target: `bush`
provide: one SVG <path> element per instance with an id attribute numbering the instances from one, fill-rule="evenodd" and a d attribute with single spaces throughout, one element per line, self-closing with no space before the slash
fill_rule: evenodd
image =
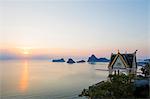
<path id="1" fill-rule="evenodd" d="M 91 99 L 104 98 L 108 98 L 112 97 L 117 98 L 122 98 L 133 97 L 133 84 L 130 82 L 133 76 L 129 75 L 129 76 L 124 75 L 126 74 L 122 74 L 120 75 L 109 75 L 110 79 L 110 81 L 106 81 L 106 82 L 103 81 L 97 84 L 90 87 L 89 88 L 88 93 L 89 97 L 93 98 Z"/>

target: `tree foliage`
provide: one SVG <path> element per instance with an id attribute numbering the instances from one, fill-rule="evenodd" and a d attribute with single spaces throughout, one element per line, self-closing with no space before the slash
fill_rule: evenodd
<path id="1" fill-rule="evenodd" d="M 149 74 L 150 76 L 150 63 L 146 63 L 146 65 L 142 68 L 141 69 L 142 72 L 145 76 L 146 78 Z"/>
<path id="2" fill-rule="evenodd" d="M 131 78 L 132 80 L 134 76 L 130 75 L 120 74 L 122 75 L 109 75 L 110 81 L 105 81 L 105 82 L 103 81 L 95 85 L 89 87 L 88 94 L 88 96 L 92 98 L 92 99 L 107 98 L 111 97 L 118 98 L 122 98 L 133 97 L 133 83 L 131 83 Z"/>

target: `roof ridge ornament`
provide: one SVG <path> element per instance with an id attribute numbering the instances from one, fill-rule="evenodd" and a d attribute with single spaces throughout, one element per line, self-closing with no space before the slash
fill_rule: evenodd
<path id="1" fill-rule="evenodd" d="M 120 54 L 119 48 L 118 50 L 118 54 Z"/>
<path id="2" fill-rule="evenodd" d="M 134 53 L 136 54 L 137 50 L 138 51 L 137 49 Z"/>

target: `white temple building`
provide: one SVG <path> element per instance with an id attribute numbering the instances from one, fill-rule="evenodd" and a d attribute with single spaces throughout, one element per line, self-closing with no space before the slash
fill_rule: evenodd
<path id="1" fill-rule="evenodd" d="M 137 50 L 133 53 L 125 53 L 121 54 L 118 50 L 118 53 L 117 54 L 113 54 L 113 52 L 111 55 L 110 62 L 108 66 L 109 72 L 109 74 L 119 74 L 123 73 L 128 75 L 129 74 L 136 74 L 137 68 L 136 54 Z"/>

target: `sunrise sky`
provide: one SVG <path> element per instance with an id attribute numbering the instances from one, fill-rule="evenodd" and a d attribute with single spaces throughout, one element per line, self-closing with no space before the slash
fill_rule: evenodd
<path id="1" fill-rule="evenodd" d="M 138 58 L 146 58 L 150 57 L 150 47 L 148 43 L 150 44 L 150 34 L 148 26 L 149 20 L 148 21 L 149 15 L 148 11 L 150 2 L 147 2 L 150 0 L 0 0 L 0 34 L 1 39 L 0 43 L 1 57 L 13 55 L 17 56 L 26 57 L 38 55 L 42 57 L 46 56 L 47 57 L 68 57 L 72 56 L 79 57 L 83 57 L 91 55 L 93 53 L 100 57 L 110 57 L 111 52 L 117 52 L 118 48 L 122 52 L 133 52 L 138 48 Z"/>

